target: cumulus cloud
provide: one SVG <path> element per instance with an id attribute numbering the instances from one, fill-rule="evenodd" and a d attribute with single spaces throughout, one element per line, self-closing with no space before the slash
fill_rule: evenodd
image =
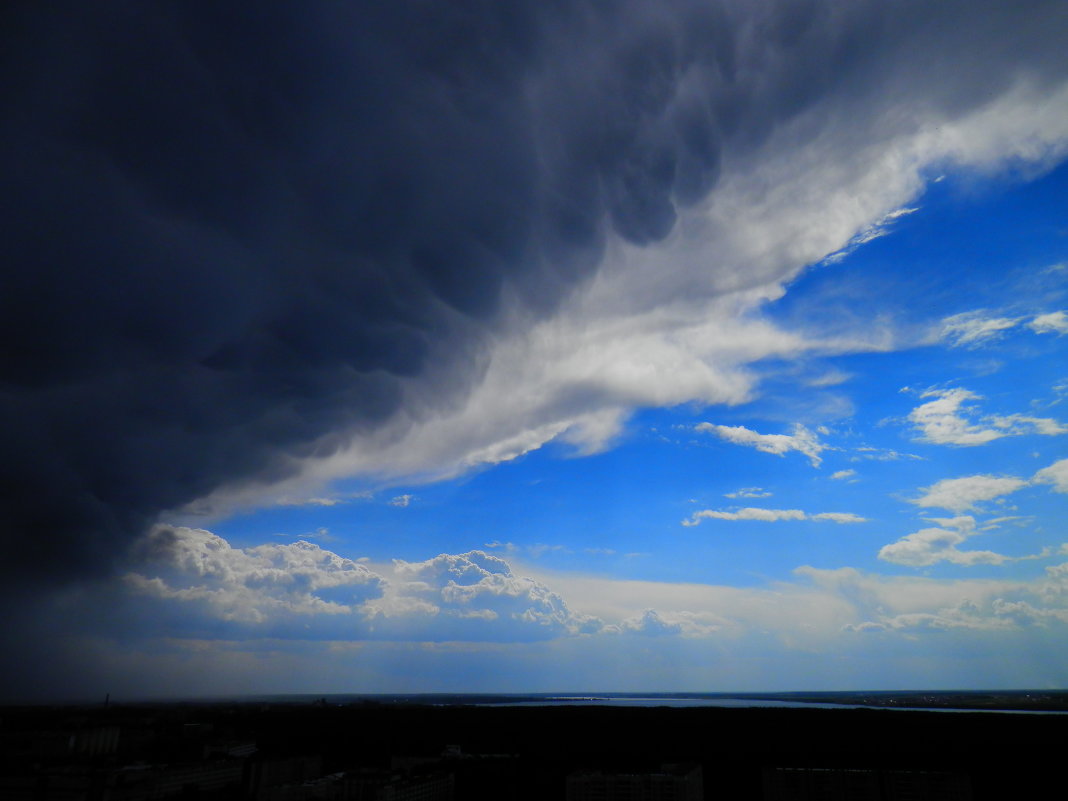
<path id="1" fill-rule="evenodd" d="M 389 501 L 389 505 L 400 508 L 407 508 L 415 498 L 415 496 L 411 494 L 403 494 L 394 497 Z"/>
<path id="2" fill-rule="evenodd" d="M 711 433 L 731 443 L 751 447 L 762 452 L 783 456 L 788 452 L 795 451 L 808 457 L 813 467 L 819 467 L 822 460 L 820 453 L 828 447 L 821 443 L 814 433 L 801 424 L 794 425 L 793 434 L 762 434 L 742 426 L 726 426 L 703 422 L 694 427 L 697 431 Z"/>
<path id="3" fill-rule="evenodd" d="M 937 444 L 961 446 L 973 446 L 985 444 L 1002 437 L 1032 434 L 1051 436 L 1068 433 L 1068 426 L 1050 418 L 1042 418 L 1021 414 L 982 416 L 976 423 L 969 419 L 976 414 L 976 408 L 964 403 L 983 398 L 967 389 L 958 388 L 946 390 L 928 390 L 921 394 L 922 398 L 931 397 L 936 399 L 916 407 L 907 418 L 921 433 L 924 440 Z"/>
<path id="4" fill-rule="evenodd" d="M 1060 335 L 1064 334 L 1068 334 L 1068 315 L 1063 311 L 1057 311 L 1055 312 L 1039 315 L 1033 318 L 1027 325 L 1036 333 L 1052 333 Z"/>
<path id="5" fill-rule="evenodd" d="M 302 540 L 288 545 L 263 545 L 245 549 L 234 548 L 224 539 L 206 530 L 181 527 L 157 526 L 138 542 L 134 550 L 136 569 L 124 577 L 127 586 L 137 593 L 161 599 L 193 602 L 210 615 L 228 621 L 259 624 L 296 615 L 304 616 L 353 614 L 367 599 L 381 596 L 387 581 L 363 565 Z"/>
<path id="6" fill-rule="evenodd" d="M 1052 485 L 1054 491 L 1060 493 L 1068 493 L 1068 459 L 1063 459 L 1037 471 L 1032 480 L 1036 483 Z"/>
<path id="7" fill-rule="evenodd" d="M 754 521 L 773 522 L 785 520 L 804 520 L 833 522 L 841 524 L 867 522 L 866 518 L 850 513 L 829 512 L 812 514 L 797 509 L 772 509 L 747 507 L 735 511 L 707 510 L 698 511 L 682 522 L 684 526 L 695 526 L 705 519 L 714 519 L 730 521 Z"/>
<path id="8" fill-rule="evenodd" d="M 853 478 L 856 474 L 856 470 L 850 469 L 845 469 L 837 471 L 831 475 L 831 478 L 835 480 L 844 480 Z"/>
<path id="9" fill-rule="evenodd" d="M 386 639 L 502 641 L 541 639 L 599 631 L 603 623 L 594 617 L 573 613 L 559 595 L 535 579 L 514 574 L 506 561 L 482 551 L 441 555 L 423 562 L 396 561 L 373 569 L 302 540 L 289 545 L 267 545 L 234 549 L 226 540 L 206 530 L 158 526 L 135 545 L 132 570 L 124 576 L 124 586 L 135 597 L 184 608 L 180 630 L 211 631 L 237 637 L 266 636 L 307 639 Z"/>
<path id="10" fill-rule="evenodd" d="M 1026 486 L 1028 482 L 1014 477 L 1001 477 L 990 475 L 974 475 L 960 478 L 941 480 L 930 486 L 923 489 L 923 494 L 910 502 L 922 507 L 944 508 L 957 513 L 976 509 L 978 504 L 1010 494 Z"/>
<path id="11" fill-rule="evenodd" d="M 953 389 L 949 390 L 928 390 L 920 396 L 937 398 L 913 409 L 908 418 L 921 433 L 923 439 L 932 443 L 965 446 L 981 445 L 1005 436 L 1007 432 L 997 429 L 982 427 L 969 422 L 962 414 L 973 411 L 972 407 L 963 406 L 967 400 L 981 400 L 981 396 L 964 389 Z"/>
<path id="12" fill-rule="evenodd" d="M 880 549 L 878 556 L 885 561 L 913 567 L 929 566 L 943 561 L 966 566 L 981 564 L 1001 564 L 1013 558 L 989 551 L 972 550 L 967 552 L 957 547 L 976 533 L 974 517 L 960 516 L 952 519 L 935 519 L 941 526 L 922 529 Z"/>
<path id="13" fill-rule="evenodd" d="M 667 623 L 655 609 L 645 609 L 640 616 L 625 619 L 619 626 L 619 631 L 649 636 L 677 635 L 682 633 L 682 626 L 678 623 Z"/>

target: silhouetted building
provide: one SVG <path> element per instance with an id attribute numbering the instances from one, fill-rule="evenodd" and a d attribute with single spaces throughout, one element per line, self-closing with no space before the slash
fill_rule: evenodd
<path id="1" fill-rule="evenodd" d="M 567 777 L 567 801 L 702 801 L 703 795 L 702 772 L 700 766 L 693 764 L 663 764 L 659 770 L 648 772 L 631 772 L 575 771 Z"/>

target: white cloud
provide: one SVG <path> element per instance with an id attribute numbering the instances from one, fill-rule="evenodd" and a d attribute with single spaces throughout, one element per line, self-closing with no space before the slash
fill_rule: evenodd
<path id="1" fill-rule="evenodd" d="M 870 446 L 860 446 L 856 450 L 859 456 L 851 457 L 850 461 L 854 462 L 863 460 L 882 461 L 897 461 L 906 459 L 913 460 L 921 460 L 924 458 L 914 454 L 902 453 L 892 449 L 877 448 Z"/>
<path id="2" fill-rule="evenodd" d="M 1055 312 L 1039 315 L 1033 318 L 1027 325 L 1036 333 L 1040 333 L 1068 334 L 1068 315 L 1063 311 L 1057 311 Z"/>
<path id="3" fill-rule="evenodd" d="M 1062 459 L 1036 472 L 1032 480 L 1035 483 L 1051 484 L 1053 487 L 1053 491 L 1060 493 L 1068 493 L 1068 459 Z"/>
<path id="4" fill-rule="evenodd" d="M 600 631 L 600 620 L 571 612 L 558 594 L 534 579 L 514 574 L 506 561 L 482 551 L 439 556 L 421 563 L 396 560 L 390 565 L 368 567 L 364 560 L 352 561 L 303 540 L 290 545 L 264 545 L 243 549 L 231 547 L 227 541 L 206 530 L 158 525 L 135 548 L 135 568 L 123 578 L 126 588 L 136 596 L 182 607 L 181 626 L 218 631 L 219 621 L 233 626 L 225 630 L 232 636 L 269 636 L 308 639 L 386 639 L 498 641 L 522 641 Z"/>
<path id="5" fill-rule="evenodd" d="M 1023 318 L 987 317 L 983 310 L 954 315 L 943 319 L 939 337 L 950 342 L 955 347 L 965 346 L 971 348 L 975 348 L 999 338 L 1008 330 L 1019 324 Z"/>
<path id="6" fill-rule="evenodd" d="M 598 631 L 602 624 L 598 619 L 572 613 L 562 597 L 535 579 L 515 575 L 505 560 L 482 551 L 472 551 L 464 554 L 443 554 L 423 562 L 394 561 L 394 580 L 382 599 L 368 602 L 367 609 L 372 618 L 372 626 L 412 632 L 413 628 L 434 639 L 531 639 Z M 421 614 L 412 616 L 410 606 L 413 599 L 426 604 L 418 609 Z"/>
<path id="7" fill-rule="evenodd" d="M 618 627 L 620 631 L 648 636 L 680 635 L 684 628 L 678 623 L 667 623 L 655 609 L 647 608 L 640 615 L 625 619 Z"/>
<path id="8" fill-rule="evenodd" d="M 1068 425 L 1063 424 L 1051 418 L 1041 418 L 1019 414 L 1014 414 L 1005 416 L 992 415 L 987 419 L 996 427 L 1005 431 L 1009 434 L 1018 435 L 1031 433 L 1049 436 L 1059 435 L 1068 433 Z"/>
<path id="9" fill-rule="evenodd" d="M 1068 426 L 1050 418 L 1042 418 L 1021 414 L 997 415 L 986 415 L 974 421 L 967 418 L 977 412 L 975 406 L 964 406 L 966 401 L 983 399 L 979 395 L 962 388 L 946 390 L 929 390 L 921 394 L 922 398 L 933 397 L 937 399 L 916 407 L 907 417 L 922 434 L 922 439 L 937 444 L 964 446 L 981 445 L 1003 437 L 1033 434 L 1050 436 L 1068 433 Z"/>
<path id="10" fill-rule="evenodd" d="M 264 623 L 273 618 L 290 615 L 349 614 L 369 598 L 380 596 L 386 585 L 385 579 L 364 566 L 305 541 L 284 545 L 263 545 L 245 549 L 232 548 L 226 540 L 206 530 L 160 525 L 151 530 L 135 547 L 136 570 L 126 575 L 127 585 L 145 594 L 163 598 L 200 602 L 210 614 L 224 620 L 246 623 Z"/>
<path id="11" fill-rule="evenodd" d="M 831 478 L 835 480 L 842 480 L 851 478 L 856 475 L 856 470 L 850 469 L 845 469 L 837 471 L 831 475 Z"/>
<path id="12" fill-rule="evenodd" d="M 968 566 L 979 564 L 1001 564 L 1007 561 L 1013 561 L 1011 557 L 989 551 L 962 551 L 957 547 L 976 533 L 974 517 L 960 516 L 955 518 L 934 520 L 940 527 L 922 529 L 882 548 L 877 556 L 884 561 L 914 567 L 929 566 L 943 561 Z"/>
<path id="13" fill-rule="evenodd" d="M 776 434 L 762 434 L 742 426 L 724 426 L 704 422 L 696 425 L 695 430 L 713 434 L 729 442 L 754 448 L 759 451 L 783 456 L 792 450 L 806 455 L 814 467 L 818 467 L 822 460 L 819 454 L 828 447 L 820 442 L 814 433 L 801 424 L 795 424 L 792 435 Z"/>
<path id="14" fill-rule="evenodd" d="M 703 510 L 695 512 L 690 518 L 682 521 L 683 526 L 696 526 L 704 519 L 716 519 L 728 521 L 755 521 L 772 522 L 786 520 L 799 520 L 828 521 L 842 524 L 866 522 L 866 518 L 850 513 L 841 513 L 833 512 L 810 514 L 801 510 L 791 509 L 776 509 L 754 508 L 749 507 L 735 511 Z"/>
<path id="15" fill-rule="evenodd" d="M 827 512 L 810 515 L 809 519 L 817 521 L 829 521 L 844 524 L 867 522 L 867 519 L 852 513 Z"/>
<path id="16" fill-rule="evenodd" d="M 742 498 L 762 498 L 769 497 L 773 494 L 759 487 L 745 487 L 733 492 L 724 494 L 724 497 L 733 499 Z"/>
<path id="17" fill-rule="evenodd" d="M 911 502 L 921 507 L 943 508 L 958 513 L 975 509 L 979 503 L 1010 494 L 1027 485 L 1026 481 L 1013 477 L 1000 477 L 989 475 L 975 475 L 954 479 L 945 479 L 923 489 L 923 495 Z"/>
<path id="18" fill-rule="evenodd" d="M 928 390 L 921 397 L 933 397 L 937 399 L 916 407 L 907 417 L 922 433 L 922 438 L 928 442 L 962 446 L 972 446 L 984 444 L 1007 435 L 1007 431 L 977 426 L 965 419 L 961 413 L 972 412 L 971 408 L 962 406 L 965 401 L 981 399 L 981 396 L 964 389 Z"/>
<path id="19" fill-rule="evenodd" d="M 395 507 L 404 508 L 408 507 L 415 498 L 415 496 L 411 494 L 403 494 L 393 497 L 388 504 Z"/>

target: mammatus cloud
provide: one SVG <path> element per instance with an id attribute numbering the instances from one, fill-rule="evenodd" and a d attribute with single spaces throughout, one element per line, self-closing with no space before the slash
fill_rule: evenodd
<path id="1" fill-rule="evenodd" d="M 966 401 L 981 400 L 981 396 L 962 388 L 945 390 L 928 390 L 920 394 L 921 398 L 934 397 L 935 399 L 917 407 L 908 415 L 908 419 L 921 434 L 923 440 L 937 444 L 961 446 L 977 446 L 1008 436 L 1017 436 L 1026 434 L 1057 435 L 1068 433 L 1068 426 L 1050 418 L 1042 418 L 1019 414 L 983 416 L 977 423 L 967 419 L 976 413 L 975 406 L 965 406 Z"/>
<path id="2" fill-rule="evenodd" d="M 735 511 L 705 510 L 698 511 L 682 522 L 683 526 L 695 526 L 705 519 L 715 519 L 729 521 L 757 521 L 772 522 L 786 520 L 807 520 L 821 522 L 833 522 L 841 524 L 867 522 L 866 518 L 850 513 L 828 512 L 811 514 L 797 509 L 772 509 L 747 507 Z"/>
<path id="3" fill-rule="evenodd" d="M 20 203 L 2 222 L 5 253 L 0 313 L 6 348 L 0 436 L 17 459 L 3 462 L 0 530 L 10 545 L 6 586 L 101 571 L 164 511 L 195 503 L 222 506 L 279 496 L 330 497 L 304 488 L 347 475 L 440 475 L 513 457 L 560 437 L 585 452 L 607 446 L 635 406 L 743 402 L 757 391 L 749 363 L 771 356 L 886 348 L 883 332 L 848 338 L 803 337 L 778 330 L 754 313 L 802 269 L 870 232 L 919 193 L 929 164 L 990 168 L 1008 161 L 1052 165 L 1068 141 L 1068 70 L 1062 54 L 1066 22 L 1057 2 L 852 3 L 841 9 L 790 3 L 570 2 L 340 4 L 316 0 L 282 8 L 209 3 L 151 15 L 139 4 L 104 1 L 88 7 L 21 4 L 5 29 L 4 85 L 11 88 L 3 134 L 5 192 Z"/>
<path id="4" fill-rule="evenodd" d="M 793 434 L 762 434 L 742 426 L 725 426 L 703 422 L 694 427 L 697 431 L 711 433 L 729 442 L 754 448 L 759 451 L 782 456 L 791 451 L 796 451 L 808 457 L 813 467 L 819 467 L 822 461 L 821 452 L 826 449 L 814 433 L 801 424 L 794 425 Z"/>

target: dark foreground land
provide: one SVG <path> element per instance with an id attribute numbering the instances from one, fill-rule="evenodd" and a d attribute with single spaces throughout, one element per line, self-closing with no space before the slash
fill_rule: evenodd
<path id="1" fill-rule="evenodd" d="M 553 801 L 567 798 L 567 777 L 598 770 L 608 776 L 656 774 L 667 764 L 698 766 L 704 785 L 696 799 L 858 798 L 991 799 L 1044 797 L 1047 787 L 1059 785 L 1068 715 L 845 709 L 487 706 L 353 703 L 319 703 L 248 703 L 129 705 L 89 708 L 28 707 L 0 709 L 0 735 L 3 745 L 0 796 L 5 799 L 113 799 L 158 798 L 355 799 L 359 801 L 402 801 L 408 797 Z M 888 789 L 890 779 L 911 776 L 913 795 Z M 646 791 L 627 791 L 633 799 L 654 798 Z M 626 793 L 601 789 L 603 798 L 621 798 Z M 664 790 L 657 798 L 667 801 L 679 796 Z"/>

